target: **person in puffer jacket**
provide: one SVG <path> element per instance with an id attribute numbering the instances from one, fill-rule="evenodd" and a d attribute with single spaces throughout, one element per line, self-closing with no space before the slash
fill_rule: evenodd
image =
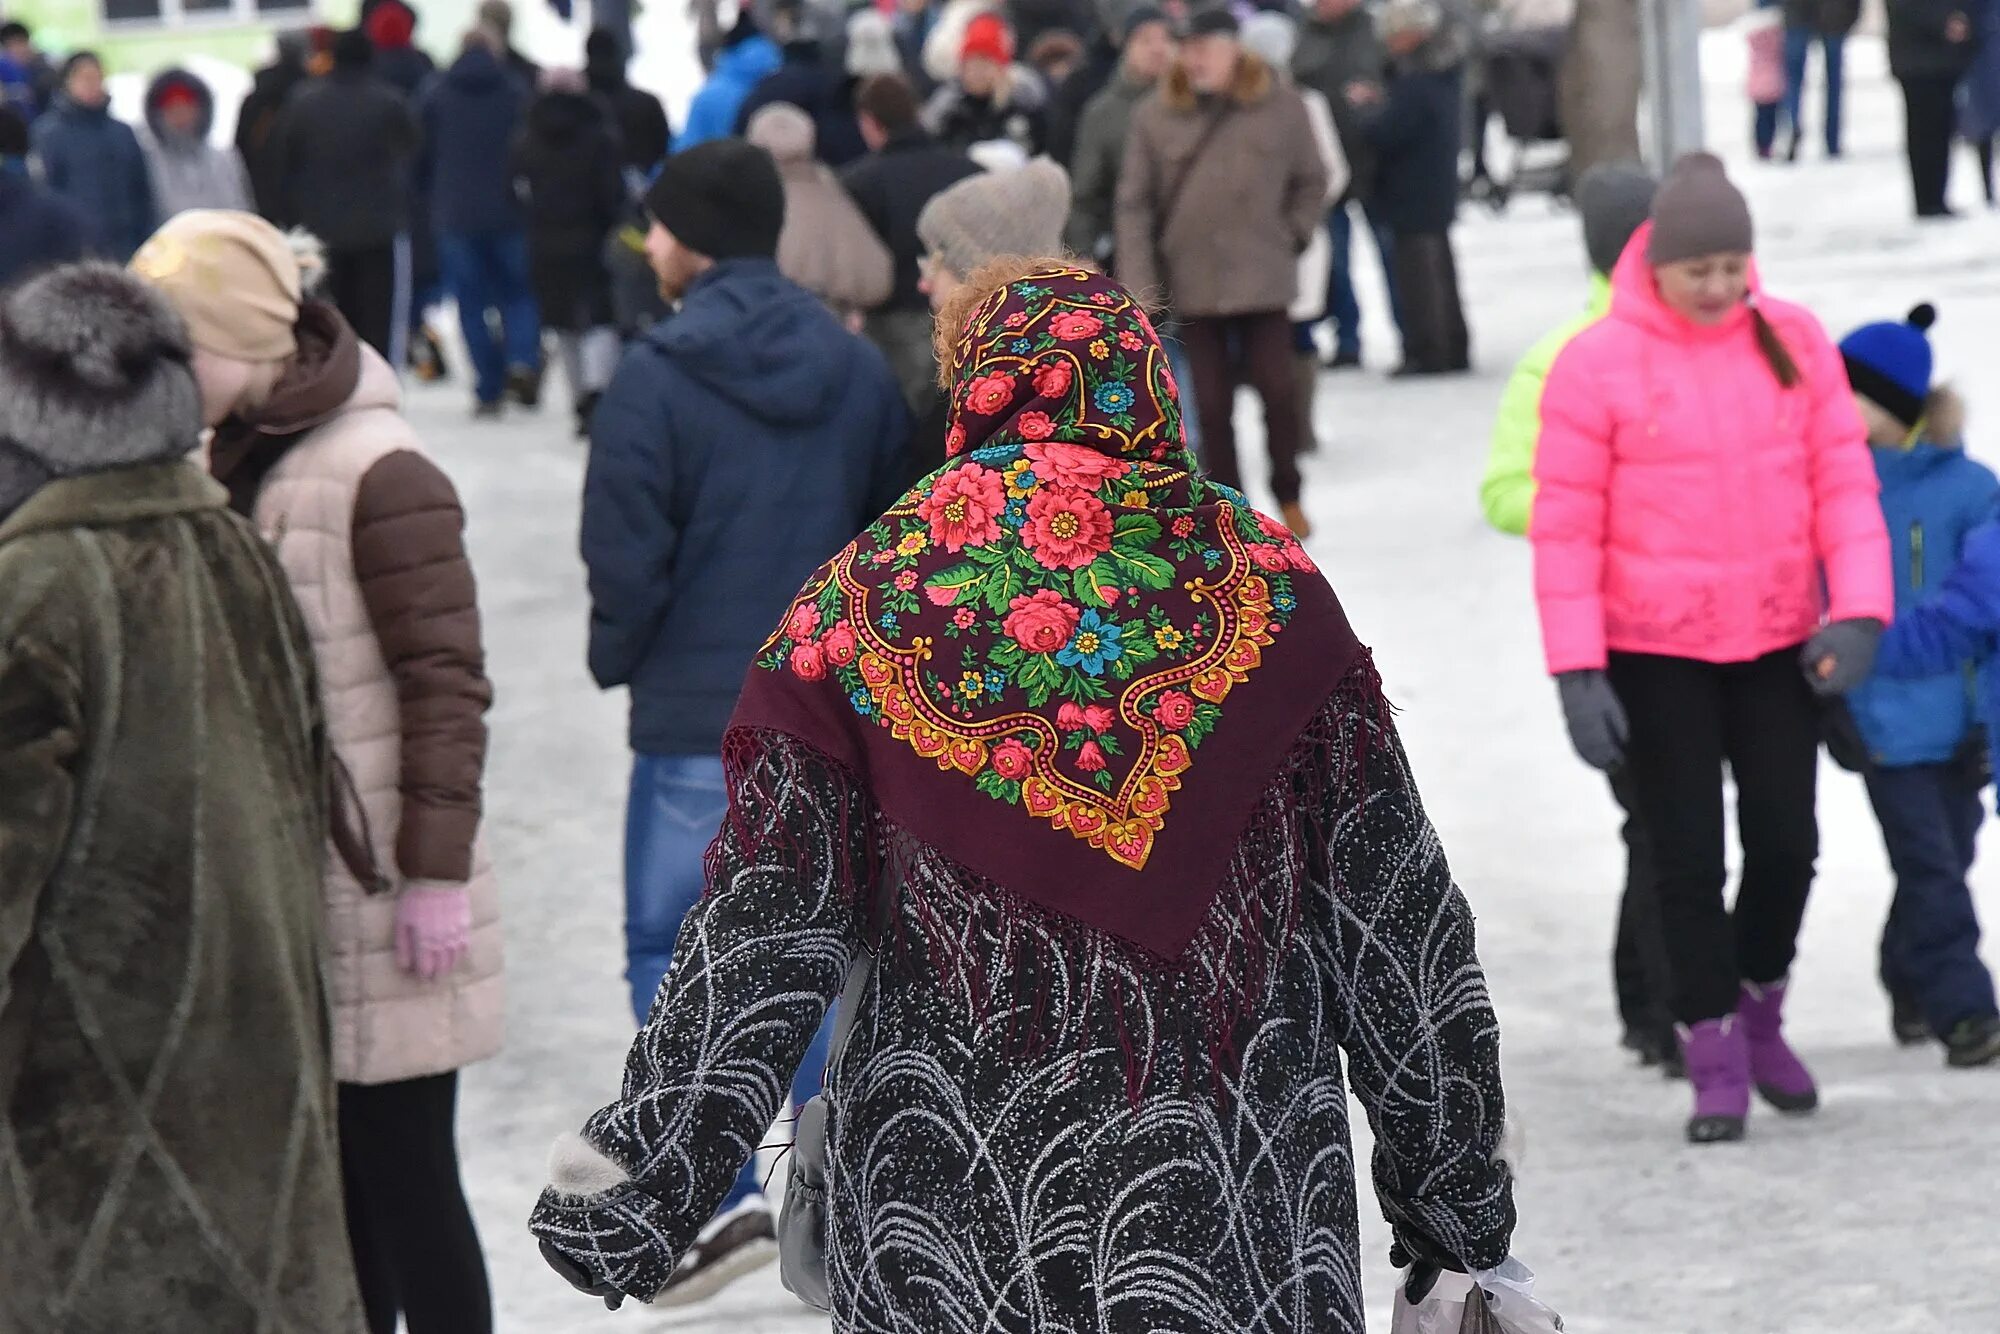
<path id="1" fill-rule="evenodd" d="M 1672 1006 L 1696 1100 L 1688 1138 L 1699 1143 L 1742 1138 L 1752 1085 L 1780 1110 L 1806 1112 L 1818 1104 L 1815 1082 L 1782 1037 L 1782 1008 L 1819 845 L 1815 809 L 1820 695 L 1841 694 L 1866 677 L 1877 641 L 1894 611 L 1886 533 L 1861 423 L 1834 347 L 1809 312 L 1763 295 L 1751 258 L 1753 227 L 1747 203 L 1712 155 L 1691 153 L 1676 164 L 1616 268 L 1610 316 L 1579 335 L 1555 361 L 1543 398 L 1531 534 L 1544 647 L 1577 752 L 1597 769 L 1624 772 L 1655 856 Z M 1736 781 L 1744 870 L 1733 913 L 1726 907 L 1722 783 L 1725 762 Z"/>
<path id="2" fill-rule="evenodd" d="M 502 1036 L 501 943 L 496 883 L 480 837 L 489 686 L 459 498 L 400 413 L 396 374 L 330 304 L 308 296 L 309 280 L 324 268 L 316 251 L 248 213 L 192 211 L 170 221 L 135 256 L 131 268 L 161 291 L 188 322 L 206 424 L 214 428 L 208 463 L 235 508 L 259 528 L 297 594 L 318 663 L 335 784 L 325 886 L 334 1065 L 349 1237 L 371 1329 L 393 1332 L 401 1315 L 409 1334 L 485 1334 L 492 1329 L 489 1281 L 455 1157 L 457 1071 L 496 1052 Z"/>
<path id="3" fill-rule="evenodd" d="M 1895 894 L 1881 942 L 1880 977 L 1891 998 L 1893 1027 L 1899 1043 L 1944 1042 L 1948 1065 L 1964 1068 L 2000 1061 L 2000 1009 L 1992 976 L 1978 956 L 1980 927 L 1968 881 L 1983 813 L 1979 799 L 1987 765 L 1987 742 L 1976 705 L 1979 660 L 1992 658 L 1989 626 L 1954 654 L 1901 652 L 1903 643 L 1883 645 L 1899 674 L 1880 671 L 1846 697 L 1866 753 L 1865 781 L 1896 881 Z M 1873 449 L 1895 566 L 1898 627 L 1887 639 L 1908 642 L 1916 636 L 1902 622 L 1911 615 L 1934 615 L 1972 550 L 1972 536 L 1996 516 L 2000 481 L 1962 449 L 1964 405 L 1951 388 L 1932 385 L 1933 356 L 1925 333 L 1935 318 L 1934 308 L 1922 304 L 1905 321 L 1870 324 L 1851 333 L 1840 346 Z"/>

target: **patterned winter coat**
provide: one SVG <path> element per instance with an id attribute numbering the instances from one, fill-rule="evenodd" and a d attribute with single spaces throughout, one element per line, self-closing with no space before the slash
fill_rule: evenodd
<path id="1" fill-rule="evenodd" d="M 1753 274 L 1752 294 L 1802 372 L 1802 384 L 1784 389 L 1759 350 L 1747 305 L 1716 327 L 1698 328 L 1665 306 L 1645 257 L 1651 224 L 1636 232 L 1614 272 L 1611 313 L 1578 335 L 1556 359 L 1542 397 L 1532 522 L 1536 589 L 1549 672 L 1604 668 L 1607 650 L 1675 656 L 1716 663 L 1743 662 L 1805 641 L 1827 617 L 1892 619 L 1894 610 L 1888 543 L 1864 432 L 1837 352 L 1809 311 L 1761 295 Z"/>

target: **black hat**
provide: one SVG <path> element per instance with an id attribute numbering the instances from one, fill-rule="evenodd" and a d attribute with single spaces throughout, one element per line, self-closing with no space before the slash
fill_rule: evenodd
<path id="1" fill-rule="evenodd" d="M 1172 26 L 1172 18 L 1161 8 L 1151 3 L 1141 3 L 1126 16 L 1121 32 L 1122 39 L 1127 42 L 1142 27 L 1156 23 Z"/>
<path id="2" fill-rule="evenodd" d="M 771 154 L 737 137 L 705 142 L 667 158 L 644 201 L 649 214 L 686 247 L 713 260 L 774 257 L 785 214 L 784 190 Z"/>
<path id="3" fill-rule="evenodd" d="M 1238 37 L 1240 33 L 1240 24 L 1234 13 L 1226 7 L 1217 6 L 1202 10 L 1193 15 L 1187 24 L 1186 34 L 1190 39 L 1208 36 L 1221 36 Z"/>

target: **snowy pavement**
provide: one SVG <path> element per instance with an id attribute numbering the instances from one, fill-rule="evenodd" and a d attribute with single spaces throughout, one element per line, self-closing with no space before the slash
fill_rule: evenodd
<path id="1" fill-rule="evenodd" d="M 1765 1334 L 1989 1334 L 2000 1329 L 1996 1128 L 2000 1126 L 2000 1072 L 1945 1072 L 1938 1051 L 1894 1049 L 1872 963 L 1890 882 L 1859 782 L 1828 768 L 1820 807 L 1825 850 L 1797 976 L 1794 1034 L 1824 1083 L 1825 1109 L 1804 1122 L 1757 1115 L 1748 1144 L 1696 1150 L 1681 1143 L 1685 1092 L 1633 1068 L 1616 1048 L 1607 956 L 1620 871 L 1613 810 L 1601 784 L 1571 757 L 1539 658 L 1526 547 L 1483 528 L 1475 498 L 1492 411 L 1511 361 L 1583 299 L 1582 264 L 1574 219 L 1530 198 L 1501 219 L 1472 216 L 1459 234 L 1479 375 L 1453 384 L 1392 385 L 1375 373 L 1325 378 L 1319 408 L 1325 451 L 1310 464 L 1308 504 L 1320 529 L 1311 546 L 1379 656 L 1434 820 L 1475 909 L 1504 1035 L 1510 1100 L 1528 1135 L 1517 1248 L 1577 1332 Z M 411 411 L 466 495 L 496 683 L 489 826 L 506 893 L 511 1033 L 505 1054 L 467 1074 L 460 1122 L 470 1188 L 485 1235 L 503 1331 L 824 1331 L 767 1276 L 694 1313 L 601 1312 L 543 1268 L 522 1225 L 543 1173 L 546 1144 L 614 1092 L 630 1030 L 620 973 L 624 699 L 599 695 L 583 671 L 585 604 L 574 535 L 583 450 L 566 436 L 562 408 L 473 429 L 462 387 L 415 390 Z M 1851 54 L 1850 161 L 1790 168 L 1739 166 L 1759 217 L 1762 270 L 1776 293 L 1811 304 L 1834 330 L 1935 299 L 1940 363 L 1969 392 L 1975 452 L 2000 462 L 2000 388 L 1991 381 L 2000 326 L 2000 223 L 1985 215 L 1941 229 L 1911 223 L 1898 147 L 1902 112 L 1872 41 Z M 1741 164 L 1749 112 L 1719 76 L 1711 95 L 1711 134 Z M 1385 1228 L 1364 1218 L 1372 1313 L 1386 1329 L 1390 1285 Z M 2000 864 L 1976 872 L 1988 918 L 2000 917 Z M 1379 371 L 1394 354 L 1391 339 L 1376 337 L 1368 353 Z"/>

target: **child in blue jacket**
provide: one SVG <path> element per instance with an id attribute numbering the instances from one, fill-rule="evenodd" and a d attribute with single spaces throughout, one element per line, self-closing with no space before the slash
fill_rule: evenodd
<path id="1" fill-rule="evenodd" d="M 2000 1060 L 2000 1012 L 1991 975 L 1978 957 L 1979 927 L 1968 882 L 1980 822 L 1985 743 L 1980 717 L 2000 718 L 1975 697 L 1976 664 L 1992 658 L 1992 633 L 2000 627 L 2000 524 L 1994 523 L 2000 480 L 1962 450 L 1963 410 L 1955 393 L 1932 385 L 1932 354 L 1925 332 L 1936 316 L 1931 306 L 1919 306 L 1906 322 L 1865 325 L 1840 344 L 1856 400 L 1869 429 L 1895 565 L 1897 614 L 1880 652 L 1875 676 L 1846 697 L 1868 754 L 1867 786 L 1897 883 L 1881 946 L 1881 978 L 1891 995 L 1897 1039 L 1910 1044 L 1935 1035 L 1946 1043 L 1948 1064 L 1965 1068 Z"/>

